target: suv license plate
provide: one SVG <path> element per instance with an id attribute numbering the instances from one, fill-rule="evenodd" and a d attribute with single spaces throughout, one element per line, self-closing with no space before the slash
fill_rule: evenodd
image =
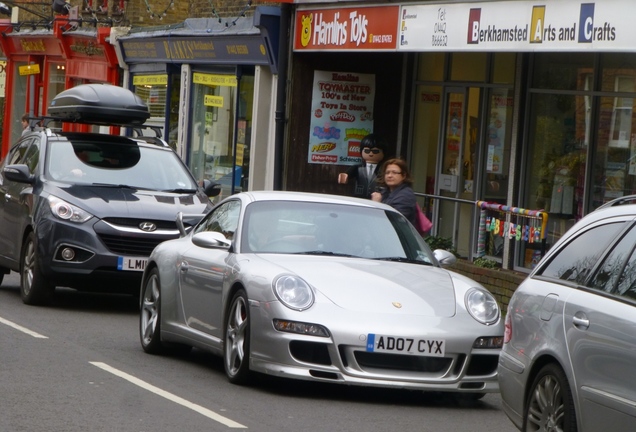
<path id="1" fill-rule="evenodd" d="M 118 259 L 117 270 L 124 271 L 143 271 L 147 262 L 147 258 L 141 257 L 127 257 L 120 256 Z"/>
<path id="2" fill-rule="evenodd" d="M 443 357 L 445 354 L 445 340 L 401 337 L 373 334 L 368 334 L 367 339 L 367 352 L 376 352 L 425 356 Z"/>

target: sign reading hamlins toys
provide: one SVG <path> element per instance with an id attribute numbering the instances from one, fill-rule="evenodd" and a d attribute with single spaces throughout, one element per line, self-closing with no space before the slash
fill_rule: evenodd
<path id="1" fill-rule="evenodd" d="M 362 138 L 373 131 L 373 106 L 375 91 L 375 75 L 354 73 L 322 71 L 315 71 L 312 98 L 312 112 L 310 128 L 308 162 L 311 163 L 349 165 L 357 164 L 362 161 L 359 145 Z"/>
<path id="2" fill-rule="evenodd" d="M 397 27 L 399 12 L 399 6 L 383 6 L 381 7 L 359 7 L 328 9 L 312 9 L 296 11 L 295 24 L 294 51 L 304 51 L 319 50 L 323 51 L 336 50 L 397 50 Z"/>

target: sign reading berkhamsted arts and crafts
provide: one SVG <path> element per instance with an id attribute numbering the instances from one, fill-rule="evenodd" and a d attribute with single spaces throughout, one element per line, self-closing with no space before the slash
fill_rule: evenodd
<path id="1" fill-rule="evenodd" d="M 510 1 L 424 5 L 405 5 L 401 6 L 398 50 L 411 51 L 522 51 L 546 52 L 551 51 L 635 51 L 633 42 L 636 38 L 636 27 L 633 23 L 633 17 L 636 12 L 636 2 L 632 0 L 614 0 L 610 2 L 587 2 L 561 0 L 548 2 Z"/>
<path id="2" fill-rule="evenodd" d="M 570 0 L 542 2 L 513 1 L 450 3 L 433 4 L 427 3 L 409 3 L 394 5 L 324 8 L 300 6 L 295 16 L 294 51 L 353 51 L 370 50 L 423 52 L 438 51 L 530 51 L 537 52 L 564 51 L 635 52 L 636 28 L 632 20 L 636 12 L 636 0 L 620 0 L 589 2 Z M 304 0 L 294 0 L 295 4 L 304 5 Z"/>
<path id="3" fill-rule="evenodd" d="M 360 152 L 360 142 L 362 138 L 373 131 L 373 110 L 375 91 L 375 75 L 367 74 L 326 71 L 315 71 L 312 98 L 312 111 L 310 129 L 308 163 L 351 165 L 362 163 Z"/>

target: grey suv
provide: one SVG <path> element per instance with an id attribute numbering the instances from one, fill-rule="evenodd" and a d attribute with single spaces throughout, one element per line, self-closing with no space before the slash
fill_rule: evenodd
<path id="1" fill-rule="evenodd" d="M 43 127 L 27 133 L 12 147 L 0 166 L 0 281 L 11 270 L 20 272 L 22 300 L 28 304 L 45 304 L 51 301 L 55 286 L 64 286 L 82 290 L 137 293 L 146 260 L 155 246 L 165 240 L 180 237 L 175 220 L 178 213 L 203 215 L 212 207 L 210 197 L 219 193 L 219 186 L 209 183 L 199 186 L 181 159 L 165 142 L 157 138 L 133 138 L 115 135 L 56 131 Z M 130 91 L 118 87 L 95 85 L 89 89 L 79 87 L 60 93 L 59 98 L 88 91 L 97 101 L 92 111 L 83 102 L 69 109 L 74 121 L 91 120 L 85 113 L 108 112 L 107 123 L 124 123 L 132 117 L 123 109 L 121 120 L 117 118 L 117 107 L 100 107 L 99 100 L 137 98 Z M 194 225 L 200 217 L 193 216 L 192 220 L 185 219 L 186 225 Z M 67 113 L 53 120 L 65 121 L 69 118 Z"/>
<path id="2" fill-rule="evenodd" d="M 561 431 L 566 432 L 633 431 L 636 426 L 636 195 L 615 200 L 594 211 L 575 224 L 550 250 L 534 270 L 513 294 L 506 314 L 504 345 L 499 360 L 498 375 L 504 411 L 519 429 L 525 431 Z"/>

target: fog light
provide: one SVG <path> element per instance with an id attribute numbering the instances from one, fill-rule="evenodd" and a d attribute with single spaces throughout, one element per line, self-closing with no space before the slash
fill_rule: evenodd
<path id="1" fill-rule="evenodd" d="M 473 348 L 482 349 L 497 348 L 501 348 L 503 345 L 503 336 L 498 336 L 494 337 L 480 337 L 476 339 L 473 345 Z"/>
<path id="2" fill-rule="evenodd" d="M 330 337 L 327 329 L 320 325 L 316 324 L 289 321 L 274 319 L 273 322 L 275 329 L 279 331 L 315 336 L 324 337 Z"/>
<path id="3" fill-rule="evenodd" d="M 61 251 L 61 255 L 64 260 L 70 261 L 74 259 L 75 257 L 75 251 L 71 248 L 67 248 L 69 247 L 65 248 Z"/>

